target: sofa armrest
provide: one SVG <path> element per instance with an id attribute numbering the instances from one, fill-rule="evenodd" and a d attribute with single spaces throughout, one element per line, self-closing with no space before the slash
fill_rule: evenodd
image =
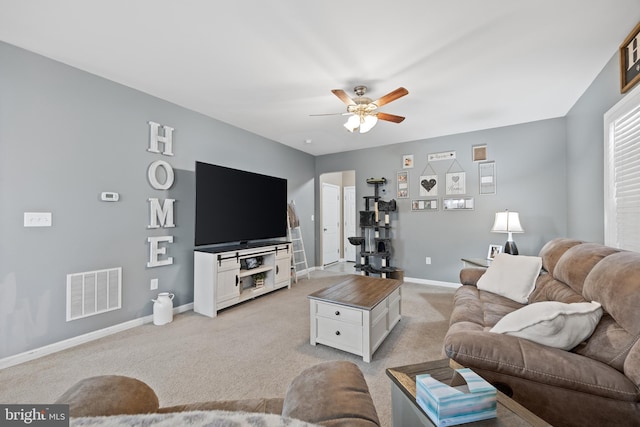
<path id="1" fill-rule="evenodd" d="M 319 364 L 307 369 L 302 372 L 292 381 L 287 390 L 283 406 L 282 415 L 311 423 L 327 426 L 357 426 L 367 427 L 380 425 L 376 410 L 363 375 L 359 368 L 351 362 L 343 361 L 333 361 Z"/>
<path id="2" fill-rule="evenodd" d="M 151 413 L 156 411 L 159 407 L 159 401 L 156 394 L 148 385 L 141 381 L 130 377 L 113 375 L 106 375 L 87 378 L 80 381 L 75 384 L 56 400 L 55 404 L 69 404 L 69 416 L 74 417 L 101 416 Z"/>
<path id="3" fill-rule="evenodd" d="M 447 356 L 465 367 L 493 372 L 500 375 L 503 379 L 514 377 L 549 385 L 609 398 L 634 402 L 640 397 L 637 386 L 623 374 L 610 366 L 590 358 L 571 352 L 538 344 L 528 340 L 508 335 L 476 330 L 462 331 L 458 330 L 445 336 L 444 348 Z"/>
<path id="4" fill-rule="evenodd" d="M 486 272 L 486 269 L 469 267 L 467 268 L 462 268 L 459 274 L 460 279 L 460 283 L 464 285 L 471 285 L 475 286 L 480 277 Z"/>

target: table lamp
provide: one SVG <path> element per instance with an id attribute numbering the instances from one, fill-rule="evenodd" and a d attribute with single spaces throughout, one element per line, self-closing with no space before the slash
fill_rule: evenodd
<path id="1" fill-rule="evenodd" d="M 505 253 L 513 255 L 518 255 L 518 250 L 512 235 L 514 233 L 525 233 L 520 223 L 518 212 L 510 212 L 506 210 L 503 212 L 497 212 L 495 215 L 495 220 L 491 232 L 504 233 L 508 233 L 508 238 L 504 248 Z"/>

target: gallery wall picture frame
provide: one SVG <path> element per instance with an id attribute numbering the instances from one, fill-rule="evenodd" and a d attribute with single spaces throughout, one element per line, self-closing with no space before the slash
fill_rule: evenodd
<path id="1" fill-rule="evenodd" d="M 495 161 L 490 161 L 488 162 L 482 162 L 478 164 L 479 178 L 479 195 L 495 195 L 497 182 L 496 181 L 496 166 Z"/>
<path id="2" fill-rule="evenodd" d="M 413 168 L 414 166 L 414 158 L 413 154 L 405 154 L 407 155 L 403 155 L 402 160 L 403 167 L 404 169 Z"/>
<path id="3" fill-rule="evenodd" d="M 415 212 L 425 211 L 429 211 L 433 212 L 439 210 L 438 198 L 429 198 L 425 199 L 413 199 L 411 203 L 411 210 Z"/>
<path id="4" fill-rule="evenodd" d="M 459 197 L 457 198 L 443 198 L 443 210 L 447 211 L 474 210 L 474 197 Z"/>
<path id="5" fill-rule="evenodd" d="M 437 175 L 423 175 L 419 177 L 420 186 L 419 187 L 420 193 L 420 197 L 437 196 L 438 194 L 438 179 Z"/>
<path id="6" fill-rule="evenodd" d="M 466 172 L 448 172 L 445 176 L 445 190 L 446 195 L 461 195 L 466 193 Z"/>
<path id="7" fill-rule="evenodd" d="M 502 252 L 503 248 L 502 245 L 499 245 L 491 244 L 488 249 L 487 258 L 488 260 L 492 260 L 496 257 L 495 256 Z"/>
<path id="8" fill-rule="evenodd" d="M 397 173 L 397 193 L 396 198 L 400 199 L 409 197 L 409 171 L 402 171 Z"/>
<path id="9" fill-rule="evenodd" d="M 472 148 L 472 158 L 474 162 L 487 160 L 487 147 L 486 143 L 481 145 L 474 145 Z"/>
<path id="10" fill-rule="evenodd" d="M 640 44 L 640 22 L 631 32 L 619 47 L 620 77 L 620 89 L 621 93 L 625 93 L 631 89 L 640 79 L 640 55 L 637 54 L 637 44 L 634 48 L 634 43 Z"/>

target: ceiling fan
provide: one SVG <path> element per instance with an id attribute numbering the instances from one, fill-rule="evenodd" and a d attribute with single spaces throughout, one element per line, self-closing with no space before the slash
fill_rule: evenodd
<path id="1" fill-rule="evenodd" d="M 347 105 L 347 113 L 343 113 L 350 116 L 344 125 L 346 129 L 352 132 L 359 128 L 359 133 L 365 133 L 372 129 L 376 124 L 378 120 L 383 120 L 398 123 L 403 121 L 405 117 L 395 115 L 377 111 L 378 108 L 408 94 L 407 88 L 401 87 L 387 94 L 375 101 L 363 95 L 367 92 L 367 86 L 360 85 L 353 88 L 357 97 L 351 98 L 344 90 L 336 89 L 330 91 L 335 95 L 343 102 Z"/>

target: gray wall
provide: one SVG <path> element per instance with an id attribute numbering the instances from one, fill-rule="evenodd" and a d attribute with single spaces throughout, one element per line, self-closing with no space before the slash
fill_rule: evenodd
<path id="1" fill-rule="evenodd" d="M 567 126 L 567 177 L 569 190 L 568 195 L 568 236 L 587 241 L 604 243 L 604 123 L 603 115 L 624 96 L 620 92 L 619 67 L 619 56 L 616 53 L 566 116 Z"/>
<path id="2" fill-rule="evenodd" d="M 395 197 L 395 175 L 402 170 L 402 154 L 414 154 L 415 166 L 410 171 L 410 199 L 398 199 L 399 210 L 392 215 L 394 239 L 394 264 L 404 269 L 407 277 L 456 283 L 461 257 L 485 257 L 489 243 L 503 244 L 507 236 L 489 232 L 496 210 L 519 210 L 526 233 L 514 236 L 522 254 L 535 254 L 548 239 L 565 235 L 592 241 L 603 241 L 602 158 L 603 113 L 620 99 L 616 54 L 566 117 L 550 120 L 319 157 L 313 157 L 153 97 L 0 42 L 0 234 L 0 358 L 149 315 L 155 291 L 149 291 L 149 280 L 158 277 L 161 291 L 176 292 L 175 305 L 187 304 L 193 300 L 192 269 L 194 198 L 194 161 L 198 160 L 288 178 L 290 199 L 296 202 L 310 264 L 320 265 L 319 221 L 311 222 L 312 215 L 319 219 L 319 177 L 322 173 L 355 170 L 359 209 L 364 209 L 363 195 L 373 195 L 373 187 L 366 184 L 366 177 L 386 177 L 389 181 L 382 196 L 387 200 Z M 410 212 L 410 200 L 418 197 L 418 178 L 425 167 L 427 153 L 455 150 L 467 179 L 467 195 L 475 198 L 475 210 L 462 212 Z M 65 290 L 67 273 L 123 266 L 123 309 L 82 320 L 65 323 Z M 175 128 L 173 157 L 166 158 L 176 171 L 175 185 L 165 193 L 152 189 L 146 178 L 148 164 L 164 156 L 147 153 L 149 119 Z M 478 168 L 471 158 L 471 146 L 487 143 L 489 160 L 497 161 L 497 195 L 478 195 Z M 176 198 L 174 229 L 147 230 L 149 219 L 147 198 Z M 170 266 L 147 269 L 148 251 L 147 236 L 172 234 L 176 241 L 167 248 L 176 261 Z M 27 211 L 53 212 L 53 228 L 23 228 L 23 213 Z M 98 201 L 101 191 L 118 191 L 122 200 L 116 204 Z M 432 162 L 442 182 L 450 162 Z M 433 264 L 425 266 L 424 257 L 430 256 Z M 15 276 L 16 286 L 11 286 L 10 276 Z"/>
<path id="3" fill-rule="evenodd" d="M 393 251 L 392 264 L 405 270 L 405 277 L 456 283 L 462 257 L 486 257 L 489 244 L 504 244 L 507 235 L 490 233 L 495 212 L 507 209 L 519 212 L 525 233 L 513 236 L 521 254 L 536 254 L 548 239 L 566 234 L 566 202 L 567 194 L 565 172 L 565 120 L 560 118 L 513 126 L 436 138 L 376 148 L 316 157 L 316 174 L 352 169 L 356 170 L 356 191 L 360 210 L 364 209 L 364 196 L 374 194 L 374 186 L 366 184 L 366 179 L 372 177 L 384 177 L 388 180 L 381 195 L 384 200 L 396 199 L 398 210 L 391 215 L 393 231 Z M 419 178 L 427 165 L 427 154 L 456 150 L 457 161 L 466 173 L 467 196 L 475 197 L 475 210 L 469 211 L 412 212 L 410 206 L 411 198 L 419 198 Z M 472 145 L 487 144 L 488 160 L 496 161 L 497 177 L 497 195 L 479 195 L 478 163 L 472 161 Z M 409 169 L 410 199 L 396 198 L 396 173 L 402 170 L 402 158 L 404 154 L 414 154 L 414 167 Z M 448 160 L 430 163 L 440 178 L 439 198 L 444 197 L 444 177 L 453 161 Z M 424 259 L 431 256 L 432 264 L 427 266 Z M 457 165 L 452 171 L 458 171 Z"/>
<path id="4" fill-rule="evenodd" d="M 0 45 L 0 214 L 0 358 L 18 353 L 151 314 L 153 297 L 161 290 L 176 293 L 174 306 L 193 302 L 194 164 L 196 160 L 288 178 L 289 198 L 295 200 L 307 243 L 307 252 L 311 260 L 315 259 L 313 243 L 314 157 L 164 101 L 4 43 Z M 71 322 L 65 322 L 66 274 L 113 267 L 123 267 L 123 309 Z M 149 216 L 147 199 L 151 197 L 175 198 L 175 228 L 148 230 Z M 175 128 L 173 158 L 147 152 L 150 120 Z M 148 164 L 158 159 L 169 161 L 176 173 L 175 185 L 166 192 L 154 190 L 146 179 Z M 148 253 L 147 236 L 174 235 L 175 243 L 166 245 L 174 265 L 147 269 Z M 23 228 L 23 211 L 53 212 L 53 226 L 46 228 Z M 121 200 L 116 203 L 98 201 L 101 191 L 120 192 Z M 159 278 L 159 291 L 150 291 L 151 278 Z M 16 287 L 11 285 L 10 275 L 14 275 Z M 247 204 L 251 200 L 249 188 L 247 194 Z"/>

